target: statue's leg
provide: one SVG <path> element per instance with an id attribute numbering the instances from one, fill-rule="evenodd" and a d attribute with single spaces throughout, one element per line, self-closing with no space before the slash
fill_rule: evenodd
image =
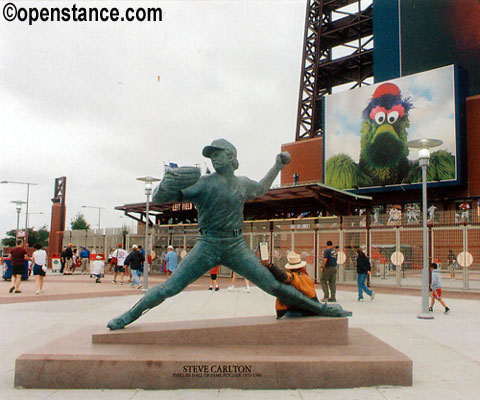
<path id="1" fill-rule="evenodd" d="M 274 296 L 284 303 L 303 309 L 311 311 L 319 315 L 337 317 L 350 316 L 351 312 L 343 310 L 341 306 L 337 304 L 333 305 L 326 305 L 308 297 L 294 287 L 277 281 L 271 272 L 265 267 L 261 265 L 256 257 L 248 247 L 243 239 L 235 239 L 228 248 L 228 252 L 223 248 L 223 263 L 227 266 L 255 284 L 264 291 Z"/>
<path id="2" fill-rule="evenodd" d="M 107 327 L 111 330 L 121 329 L 137 319 L 147 311 L 163 302 L 166 298 L 174 296 L 180 292 L 191 283 L 201 277 L 204 273 L 218 264 L 218 257 L 215 250 L 200 238 L 195 246 L 179 264 L 177 268 L 166 281 L 149 289 L 143 297 L 129 310 L 108 322 Z"/>

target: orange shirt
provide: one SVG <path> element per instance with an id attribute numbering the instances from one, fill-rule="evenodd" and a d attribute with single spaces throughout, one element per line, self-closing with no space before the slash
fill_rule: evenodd
<path id="1" fill-rule="evenodd" d="M 304 269 L 296 271 L 286 271 L 287 277 L 284 283 L 290 284 L 310 298 L 316 298 L 316 293 L 314 284 L 312 280 L 309 276 Z M 279 316 L 283 315 L 287 310 L 293 308 L 277 299 L 275 305 L 278 317 Z"/>
<path id="2" fill-rule="evenodd" d="M 210 274 L 218 274 L 218 270 L 220 267 L 221 266 L 217 266 L 215 267 L 210 270 Z"/>

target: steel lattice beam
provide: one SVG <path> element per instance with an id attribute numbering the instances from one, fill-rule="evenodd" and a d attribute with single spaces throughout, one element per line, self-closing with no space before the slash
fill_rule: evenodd
<path id="1" fill-rule="evenodd" d="M 372 16 L 372 5 L 361 11 L 361 0 L 307 0 L 307 4 L 300 88 L 297 119 L 296 141 L 322 135 L 322 97 L 332 92 L 332 88 L 342 84 L 351 83 L 353 88 L 362 85 L 366 79 L 373 76 L 373 60 L 372 37 L 373 33 Z M 357 12 L 353 13 L 346 12 L 344 17 L 332 21 L 332 14 L 344 7 L 358 2 Z M 351 49 L 351 54 L 336 59 L 332 59 L 332 49 L 339 46 L 344 46 Z M 351 45 L 353 41 L 357 41 L 357 45 Z"/>

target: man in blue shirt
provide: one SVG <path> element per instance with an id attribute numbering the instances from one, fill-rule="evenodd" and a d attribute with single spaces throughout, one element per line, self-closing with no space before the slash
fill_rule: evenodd
<path id="1" fill-rule="evenodd" d="M 143 249 L 142 245 L 138 245 L 138 249 L 143 256 L 144 260 L 146 259 L 146 254 L 145 249 Z M 138 275 L 140 276 L 143 274 L 144 270 L 144 262 L 142 261 L 140 268 L 138 271 Z M 152 261 L 149 261 L 149 273 L 151 270 L 150 266 L 151 262 Z"/>
<path id="2" fill-rule="evenodd" d="M 107 327 L 112 330 L 120 329 L 137 319 L 145 312 L 161 303 L 167 298 L 175 295 L 215 266 L 220 264 L 228 267 L 255 284 L 261 289 L 274 296 L 284 303 L 308 310 L 320 315 L 336 317 L 352 315 L 349 311 L 345 311 L 338 305 L 328 306 L 306 296 L 294 287 L 280 282 L 265 268 L 261 266 L 255 255 L 249 248 L 242 235 L 244 201 L 261 196 L 268 190 L 278 174 L 290 160 L 290 153 L 281 153 L 276 156 L 275 164 L 259 183 L 246 177 L 238 177 L 233 173 L 239 166 L 236 148 L 225 139 L 217 139 L 203 149 L 202 155 L 211 159 L 215 173 L 203 176 L 190 186 L 184 189 L 173 192 L 166 183 L 179 173 L 177 168 L 167 170 L 162 181 L 153 193 L 153 202 L 160 203 L 171 201 L 192 201 L 198 210 L 198 222 L 200 235 L 193 249 L 188 253 L 168 280 L 150 289 L 140 301 L 122 315 L 109 321 Z"/>
<path id="3" fill-rule="evenodd" d="M 87 270 L 90 271 L 89 264 L 90 251 L 84 246 L 82 246 L 82 249 L 79 254 L 80 259 L 81 263 L 81 272 L 82 274 L 86 272 Z"/>
<path id="4" fill-rule="evenodd" d="M 172 245 L 167 246 L 167 253 L 165 258 L 166 262 L 167 277 L 168 276 L 170 276 L 176 270 L 177 266 L 177 255 Z"/>

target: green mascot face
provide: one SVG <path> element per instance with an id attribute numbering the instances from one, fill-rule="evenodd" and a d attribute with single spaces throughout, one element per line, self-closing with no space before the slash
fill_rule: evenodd
<path id="1" fill-rule="evenodd" d="M 362 137 L 361 142 L 360 166 L 364 172 L 373 177 L 374 184 L 386 184 L 397 183 L 402 180 L 402 175 L 407 174 L 408 164 L 407 130 L 409 126 L 408 112 L 411 107 L 410 99 L 402 99 L 399 88 L 395 84 L 386 83 L 379 86 L 375 91 L 368 105 L 363 112 L 363 120 L 361 130 Z"/>
<path id="2" fill-rule="evenodd" d="M 413 107 L 410 98 L 403 98 L 397 85 L 390 83 L 384 83 L 377 87 L 368 105 L 363 111 L 363 118 L 361 128 L 361 141 L 360 158 L 357 165 L 350 155 L 342 153 L 334 155 L 327 160 L 325 167 L 325 184 L 342 189 L 347 189 L 376 186 L 383 186 L 417 182 L 421 181 L 421 170 L 417 163 L 410 163 L 408 159 L 407 132 L 410 125 L 409 118 L 409 110 Z M 431 154 L 428 180 L 446 180 L 455 178 L 455 157 L 445 151 L 441 150 Z"/>
<path id="3" fill-rule="evenodd" d="M 371 167 L 380 168 L 389 168 L 397 166 L 400 160 L 408 155 L 407 140 L 408 116 L 406 115 L 402 106 L 399 103 L 394 110 L 385 110 L 385 108 L 377 106 L 370 112 L 370 116 L 362 123 L 362 138 L 361 142 L 362 156 L 368 160 Z"/>

